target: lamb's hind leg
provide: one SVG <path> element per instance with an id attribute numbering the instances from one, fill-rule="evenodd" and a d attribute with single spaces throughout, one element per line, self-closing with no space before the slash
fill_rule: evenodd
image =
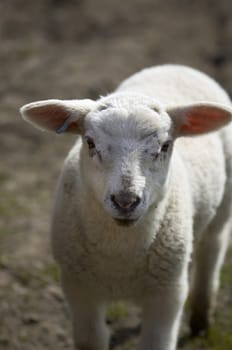
<path id="1" fill-rule="evenodd" d="M 213 221 L 209 226 L 197 246 L 194 258 L 193 273 L 193 277 L 191 291 L 191 313 L 190 324 L 192 335 L 195 336 L 207 332 L 211 317 L 214 310 L 218 288 L 219 286 L 220 272 L 224 259 L 228 245 L 228 242 L 232 226 L 232 222 L 226 217 L 223 218 L 223 208 L 221 208 L 222 212 Z"/>

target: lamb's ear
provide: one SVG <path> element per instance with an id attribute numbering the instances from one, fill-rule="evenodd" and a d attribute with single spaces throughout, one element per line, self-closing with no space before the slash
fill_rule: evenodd
<path id="1" fill-rule="evenodd" d="M 52 99 L 50 100 L 46 100 L 30 103 L 23 106 L 20 110 L 22 115 L 25 120 L 31 123 L 35 126 L 43 130 L 53 131 L 59 133 L 65 132 L 80 133 L 82 129 L 83 121 L 85 115 L 93 109 L 95 105 L 94 101 L 88 99 L 78 100 L 58 100 Z"/>
<path id="2" fill-rule="evenodd" d="M 176 136 L 188 136 L 202 134 L 214 131 L 224 126 L 229 123 L 232 119 L 232 107 L 222 105 L 214 103 L 202 102 L 193 104 L 169 109 L 167 112 L 173 121 L 175 126 Z"/>

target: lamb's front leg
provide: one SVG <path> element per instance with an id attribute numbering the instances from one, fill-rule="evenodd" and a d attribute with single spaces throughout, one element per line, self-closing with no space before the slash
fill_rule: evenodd
<path id="1" fill-rule="evenodd" d="M 73 335 L 75 347 L 75 350 L 108 350 L 109 342 L 109 331 L 105 321 L 105 305 L 97 299 L 96 300 L 95 291 L 81 289 L 79 285 L 75 283 L 75 276 L 71 276 L 62 272 L 62 286 L 69 305 L 72 321 Z"/>
<path id="2" fill-rule="evenodd" d="M 180 286 L 174 290 L 170 291 L 163 291 L 155 294 L 153 298 L 145 302 L 143 307 L 142 334 L 141 341 L 139 345 L 139 350 L 174 350 L 176 347 L 179 325 L 185 300 L 186 300 L 188 287 L 187 288 L 187 280 L 180 288 Z"/>

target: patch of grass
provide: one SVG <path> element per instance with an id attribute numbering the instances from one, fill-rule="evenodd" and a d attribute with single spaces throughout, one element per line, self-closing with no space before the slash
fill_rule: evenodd
<path id="1" fill-rule="evenodd" d="M 28 204 L 21 198 L 15 194 L 13 193 L 8 193 L 0 192 L 0 216 L 3 216 L 7 218 L 11 218 L 15 216 L 16 215 L 26 214 L 30 212 L 29 204 Z"/>
<path id="2" fill-rule="evenodd" d="M 0 184 L 2 184 L 7 181 L 9 180 L 10 177 L 11 179 L 11 175 L 9 173 L 5 172 L 0 172 Z"/>
<path id="3" fill-rule="evenodd" d="M 22 285 L 26 286 L 30 286 L 32 282 L 35 278 L 35 277 L 30 271 L 26 270 L 17 270 L 14 274 L 15 276 L 19 281 Z"/>
<path id="4" fill-rule="evenodd" d="M 225 265 L 222 269 L 221 274 L 221 282 L 222 288 L 226 286 L 227 285 L 232 285 L 232 265 L 230 264 Z"/>
<path id="5" fill-rule="evenodd" d="M 231 296 L 232 288 L 232 263 L 228 263 L 224 265 L 221 274 L 221 287 L 219 291 L 219 301 L 214 321 L 210 328 L 209 333 L 207 337 L 201 337 L 193 339 L 189 339 L 183 349 L 190 350 L 227 350 L 232 349 L 232 306 L 231 302 L 232 300 Z M 189 299 L 186 304 L 186 308 L 189 309 Z M 220 296 L 223 298 L 220 300 Z"/>
<path id="6" fill-rule="evenodd" d="M 37 49 L 35 47 L 31 46 L 23 46 L 18 49 L 18 53 L 21 58 L 24 59 L 29 58 L 37 53 Z"/>
<path id="7" fill-rule="evenodd" d="M 190 350 L 204 350 L 202 349 L 211 350 L 227 350 L 232 349 L 232 334 L 229 329 L 232 329 L 232 308 L 226 313 L 220 310 L 216 315 L 213 323 L 210 327 L 208 337 L 202 337 L 192 338 L 188 339 L 187 346 L 183 349 Z"/>
<path id="8" fill-rule="evenodd" d="M 192 350 L 204 349 L 211 350 L 227 350 L 232 349 L 232 333 L 227 331 L 227 332 L 216 326 L 212 326 L 207 337 L 202 337 L 190 339 L 185 349 Z"/>
<path id="9" fill-rule="evenodd" d="M 28 341 L 29 340 L 29 336 L 27 332 L 25 331 L 27 330 L 21 330 L 18 336 L 19 340 L 19 341 L 24 343 Z"/>
<path id="10" fill-rule="evenodd" d="M 212 350 L 227 350 L 232 349 L 232 334 L 231 332 L 227 332 L 220 328 L 215 326 L 212 326 L 209 333 L 208 343 L 212 348 Z"/>
<path id="11" fill-rule="evenodd" d="M 54 262 L 43 267 L 40 271 L 41 277 L 47 279 L 51 279 L 55 282 L 58 282 L 59 280 L 59 269 L 58 267 Z"/>
<path id="12" fill-rule="evenodd" d="M 2 268 L 6 268 L 8 265 L 10 260 L 9 256 L 5 254 L 1 254 L 0 257 L 0 267 Z"/>
<path id="13" fill-rule="evenodd" d="M 55 264 L 50 264 L 46 266 L 39 269 L 35 267 L 32 271 L 24 269 L 13 271 L 13 273 L 20 283 L 25 286 L 29 286 L 33 288 L 43 287 L 52 282 L 56 282 L 57 283 L 59 279 L 59 270 L 56 264 L 54 263 Z"/>
<path id="14" fill-rule="evenodd" d="M 197 338 L 188 339 L 187 346 L 183 349 L 189 350 L 202 349 L 200 350 L 207 349 L 208 349 L 209 345 L 208 343 L 208 339 L 206 338 L 201 337 Z M 212 350 L 214 349 L 209 349 Z"/>
<path id="15" fill-rule="evenodd" d="M 0 204 L 0 215 L 7 216 L 7 217 L 11 216 L 13 211 L 18 211 L 19 207 L 17 201 L 15 199 L 7 197 L 5 199 L 3 195 L 1 195 Z"/>
<path id="16" fill-rule="evenodd" d="M 112 322 L 117 321 L 127 316 L 128 315 L 128 311 L 127 306 L 125 303 L 121 302 L 115 302 L 110 305 L 107 311 L 107 319 Z"/>

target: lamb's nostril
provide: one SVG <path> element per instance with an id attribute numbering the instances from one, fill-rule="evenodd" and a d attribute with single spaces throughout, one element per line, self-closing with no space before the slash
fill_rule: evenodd
<path id="1" fill-rule="evenodd" d="M 116 197 L 115 195 L 111 195 L 110 198 L 114 205 L 117 206 L 117 202 Z"/>
<path id="2" fill-rule="evenodd" d="M 126 193 L 122 192 L 117 195 L 111 195 L 111 200 L 114 205 L 116 209 L 126 211 L 131 211 L 135 209 L 139 204 L 141 200 L 142 199 L 138 196 L 132 193 Z"/>

